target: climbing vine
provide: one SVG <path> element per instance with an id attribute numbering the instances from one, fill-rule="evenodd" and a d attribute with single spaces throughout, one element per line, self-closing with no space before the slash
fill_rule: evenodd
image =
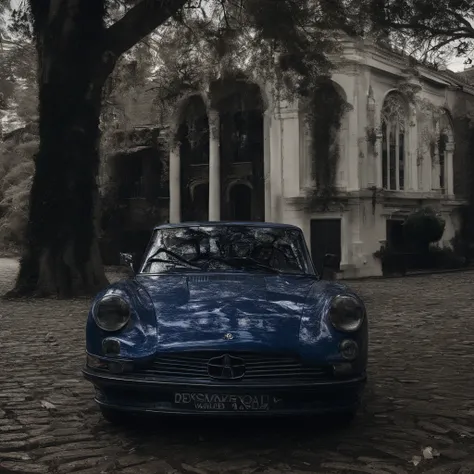
<path id="1" fill-rule="evenodd" d="M 308 193 L 308 206 L 310 210 L 317 207 L 327 210 L 332 198 L 336 195 L 337 173 L 340 157 L 341 146 L 340 141 L 340 132 L 343 119 L 351 107 L 343 98 L 330 80 L 321 81 L 318 88 L 312 94 L 308 101 L 306 118 L 310 144 L 311 172 L 314 185 Z"/>
<path id="2" fill-rule="evenodd" d="M 418 131 L 420 139 L 419 142 L 418 156 L 419 158 L 418 163 L 421 164 L 424 156 L 429 155 L 431 159 L 432 166 L 439 164 L 439 154 L 441 138 L 440 119 L 445 112 L 440 108 L 425 99 L 419 99 L 416 101 L 418 120 Z"/>
<path id="3" fill-rule="evenodd" d="M 369 144 L 373 147 L 374 147 L 374 154 L 377 154 L 375 147 L 377 142 L 378 137 L 377 134 L 377 130 L 373 127 L 367 127 L 366 130 L 366 139 Z"/>

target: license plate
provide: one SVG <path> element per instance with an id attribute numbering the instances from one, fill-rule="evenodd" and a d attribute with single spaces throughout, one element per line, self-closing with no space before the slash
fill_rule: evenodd
<path id="1" fill-rule="evenodd" d="M 230 394 L 212 393 L 186 392 L 174 393 L 174 405 L 180 408 L 207 411 L 268 411 L 270 408 L 270 397 L 267 395 L 253 395 L 248 394 L 244 395 Z"/>

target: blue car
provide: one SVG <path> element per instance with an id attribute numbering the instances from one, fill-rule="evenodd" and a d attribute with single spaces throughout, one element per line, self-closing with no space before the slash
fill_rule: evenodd
<path id="1" fill-rule="evenodd" d="M 298 227 L 280 224 L 211 222 L 165 225 L 155 228 L 143 259 L 131 278 L 114 283 L 97 295 L 92 304 L 87 322 L 86 335 L 87 361 L 82 373 L 95 387 L 95 399 L 106 419 L 111 422 L 123 421 L 123 414 L 140 413 L 220 415 L 228 416 L 337 414 L 347 421 L 351 419 L 359 406 L 366 380 L 368 344 L 368 321 L 364 305 L 358 295 L 339 282 L 322 280 L 314 268 L 302 232 Z M 130 255 L 122 254 L 125 263 L 132 264 Z"/>

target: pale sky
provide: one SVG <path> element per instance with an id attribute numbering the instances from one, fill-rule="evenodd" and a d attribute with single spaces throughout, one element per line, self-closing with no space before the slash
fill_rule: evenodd
<path id="1" fill-rule="evenodd" d="M 457 58 L 457 59 L 449 63 L 448 64 L 448 68 L 452 70 L 457 72 L 462 71 L 467 67 L 470 67 L 463 64 L 464 60 L 465 59 L 459 58 Z"/>

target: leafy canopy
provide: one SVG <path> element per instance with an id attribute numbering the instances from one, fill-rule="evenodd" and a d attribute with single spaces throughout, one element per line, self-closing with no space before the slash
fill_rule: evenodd
<path id="1" fill-rule="evenodd" d="M 160 68 L 171 74 L 170 83 L 175 79 L 192 87 L 203 80 L 202 74 L 221 74 L 226 70 L 239 69 L 268 72 L 274 68 L 277 58 L 277 66 L 285 76 L 285 84 L 305 93 L 309 84 L 322 75 L 327 74 L 330 64 L 326 54 L 334 51 L 338 40 L 333 31 L 342 31 L 351 35 L 361 34 L 361 10 L 356 2 L 345 0 L 107 0 L 104 21 L 106 27 L 104 44 L 99 46 L 118 58 L 143 40 L 153 44 Z M 13 18 L 18 31 L 23 30 L 28 33 L 28 21 L 36 26 L 37 34 L 50 26 L 45 20 L 53 2 L 45 0 L 21 1 L 20 8 L 13 12 Z"/>
<path id="2" fill-rule="evenodd" d="M 390 36 L 394 42 L 409 52 L 427 61 L 434 62 L 444 62 L 455 56 L 463 57 L 469 65 L 474 60 L 474 1 L 468 0 L 368 0 L 368 15 L 372 20 L 372 26 L 375 31 Z"/>
<path id="3" fill-rule="evenodd" d="M 359 35 L 361 30 L 359 10 L 350 7 L 345 0 L 241 0 L 204 0 L 199 2 L 189 2 L 161 27 L 144 40 L 153 53 L 155 65 L 152 84 L 163 120 L 181 96 L 206 88 L 212 80 L 241 77 L 277 84 L 280 92 L 302 96 L 311 96 L 322 80 L 329 76 L 332 66 L 331 55 L 339 51 L 339 40 L 342 34 Z"/>

